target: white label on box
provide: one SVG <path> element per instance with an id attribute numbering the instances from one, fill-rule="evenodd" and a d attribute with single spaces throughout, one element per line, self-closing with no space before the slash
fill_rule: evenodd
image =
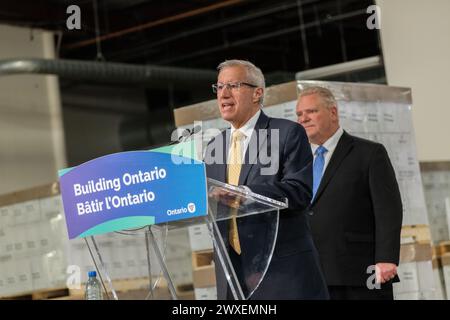
<path id="1" fill-rule="evenodd" d="M 400 279 L 400 282 L 394 284 L 394 293 L 398 294 L 402 293 L 415 292 L 419 292 L 419 283 L 417 271 L 417 267 L 416 262 L 412 262 L 408 263 L 401 263 L 398 268 L 398 275 Z"/>
<path id="2" fill-rule="evenodd" d="M 31 270 L 29 260 L 29 258 L 22 258 L 24 259 L 20 259 L 16 260 L 15 264 L 16 272 L 17 286 L 17 290 L 20 292 L 29 292 L 33 290 L 31 275 Z"/>
<path id="3" fill-rule="evenodd" d="M 198 251 L 205 250 L 213 248 L 213 244 L 207 227 L 206 224 L 201 224 L 203 225 L 198 225 L 190 227 L 189 228 L 189 235 L 190 243 L 192 251 Z"/>
<path id="4" fill-rule="evenodd" d="M 9 227 L 13 225 L 13 219 L 12 206 L 5 206 L 0 208 L 0 217 L 2 225 L 2 226 L 7 227 Z"/>
<path id="5" fill-rule="evenodd" d="M 23 203 L 17 203 L 19 204 L 14 204 L 12 207 L 13 221 L 14 225 L 21 225 L 25 223 L 26 223 L 25 207 L 24 207 Z"/>
<path id="6" fill-rule="evenodd" d="M 19 287 L 17 279 L 17 275 L 15 263 L 16 262 L 11 259 L 2 262 L 2 274 L 4 274 L 5 285 L 5 289 L 4 292 L 5 296 L 10 296 L 18 293 L 19 292 Z"/>
<path id="7" fill-rule="evenodd" d="M 25 218 L 25 223 L 29 224 L 31 223 L 38 222 L 40 219 L 40 207 L 39 200 L 32 200 L 23 203 L 23 207 Z"/>
<path id="8" fill-rule="evenodd" d="M 217 291 L 216 287 L 207 287 L 205 288 L 194 288 L 195 299 L 198 300 L 217 300 Z"/>
<path id="9" fill-rule="evenodd" d="M 43 198 L 38 201 L 40 201 L 41 215 L 41 219 L 47 221 L 51 220 L 51 219 L 61 213 L 63 213 L 63 208 L 60 194 L 56 196 L 49 197 L 47 198 Z"/>
<path id="10" fill-rule="evenodd" d="M 23 229 L 27 226 L 25 225 L 17 225 L 17 226 L 13 228 L 14 236 L 13 247 L 14 245 L 14 256 L 17 257 L 22 258 L 26 251 L 26 230 Z"/>
<path id="11" fill-rule="evenodd" d="M 50 285 L 48 277 L 49 276 L 45 269 L 43 262 L 43 257 L 41 256 L 30 257 L 30 259 L 31 278 L 33 290 L 39 290 L 44 289 L 50 287 Z"/>

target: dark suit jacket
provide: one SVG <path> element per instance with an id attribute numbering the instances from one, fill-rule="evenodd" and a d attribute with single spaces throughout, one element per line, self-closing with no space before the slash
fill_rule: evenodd
<path id="1" fill-rule="evenodd" d="M 253 192 L 278 200 L 288 198 L 290 208 L 280 212 L 278 232 L 273 257 L 264 278 L 252 296 L 253 299 L 323 299 L 328 298 L 327 288 L 321 270 L 316 250 L 313 243 L 305 210 L 310 203 L 312 179 L 312 153 L 304 129 L 296 123 L 282 119 L 270 118 L 261 113 L 250 141 L 240 175 L 239 184 L 248 186 Z M 239 257 L 231 248 L 230 255 L 239 278 L 244 288 L 252 273 L 252 264 L 258 259 L 261 252 L 270 247 L 270 234 L 277 215 L 269 214 L 242 217 L 237 219 L 242 253 Z M 223 132 L 209 143 L 205 155 L 207 176 L 226 183 L 226 160 L 229 142 L 230 129 Z M 219 300 L 230 296 L 220 263 L 216 260 L 216 275 Z M 262 175 L 260 170 L 271 166 L 260 158 L 268 149 L 277 159 L 278 169 L 271 175 Z M 219 226 L 224 242 L 228 246 L 228 221 Z M 258 153 L 252 156 L 249 150 L 253 146 L 258 146 Z M 222 163 L 211 163 L 213 158 Z M 279 139 L 272 140 L 279 133 Z"/>
<path id="2" fill-rule="evenodd" d="M 367 267 L 380 262 L 399 263 L 400 239 L 400 234 L 402 222 L 402 202 L 394 171 L 384 146 L 378 143 L 352 136 L 344 131 L 325 171 L 317 192 L 316 196 L 311 205 L 312 216 L 311 225 L 314 240 L 318 250 L 326 280 L 329 285 L 365 286 L 368 278 Z"/>

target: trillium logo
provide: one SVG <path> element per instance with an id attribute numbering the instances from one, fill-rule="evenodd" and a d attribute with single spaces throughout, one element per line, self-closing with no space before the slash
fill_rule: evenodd
<path id="1" fill-rule="evenodd" d="M 194 213 L 196 209 L 196 207 L 194 203 L 189 203 L 187 206 L 187 208 L 189 212 L 190 213 Z"/>

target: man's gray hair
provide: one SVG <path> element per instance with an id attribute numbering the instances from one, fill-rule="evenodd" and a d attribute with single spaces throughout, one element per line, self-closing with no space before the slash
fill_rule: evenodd
<path id="1" fill-rule="evenodd" d="M 265 79 L 261 69 L 257 67 L 252 63 L 248 61 L 244 60 L 239 60 L 235 59 L 233 60 L 226 60 L 218 65 L 217 69 L 219 72 L 224 68 L 240 66 L 245 68 L 247 75 L 247 79 L 246 81 L 259 87 L 263 88 L 263 94 L 259 102 L 262 106 L 265 92 Z"/>
<path id="2" fill-rule="evenodd" d="M 302 90 L 299 94 L 299 100 L 301 97 L 308 96 L 314 94 L 318 95 L 321 99 L 326 107 L 329 108 L 333 106 L 337 106 L 337 102 L 332 92 L 328 89 L 323 87 L 317 86 L 311 86 L 313 87 L 308 87 Z"/>

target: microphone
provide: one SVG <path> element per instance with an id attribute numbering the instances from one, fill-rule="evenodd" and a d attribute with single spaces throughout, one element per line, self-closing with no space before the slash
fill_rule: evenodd
<path id="1" fill-rule="evenodd" d="M 182 135 L 178 137 L 178 139 L 168 144 L 168 145 L 172 145 L 183 142 L 187 141 L 191 136 L 201 131 L 201 127 L 200 125 L 196 125 L 191 129 L 188 128 L 183 130 Z"/>

